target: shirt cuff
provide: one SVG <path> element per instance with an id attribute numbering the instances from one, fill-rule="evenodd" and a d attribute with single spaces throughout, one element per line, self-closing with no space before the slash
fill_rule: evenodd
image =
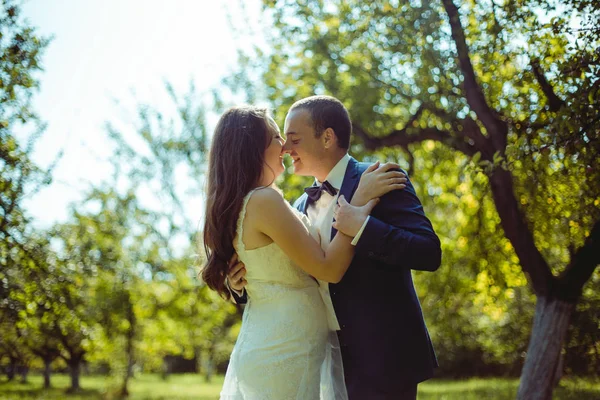
<path id="1" fill-rule="evenodd" d="M 367 216 L 362 226 L 356 235 L 351 242 L 352 246 L 356 246 L 362 234 L 365 229 L 370 218 L 370 216 Z"/>
<path id="2" fill-rule="evenodd" d="M 242 289 L 242 291 L 238 291 L 232 288 L 229 284 L 229 280 L 227 278 L 226 281 L 226 286 L 229 290 L 231 294 L 235 293 L 238 297 L 243 297 L 245 289 Z"/>

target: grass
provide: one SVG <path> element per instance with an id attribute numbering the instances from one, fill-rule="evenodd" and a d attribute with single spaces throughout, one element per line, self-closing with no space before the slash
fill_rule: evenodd
<path id="1" fill-rule="evenodd" d="M 70 385 L 70 377 L 66 375 L 60 375 L 56 374 L 51 377 L 52 388 L 48 390 L 42 389 L 43 383 L 42 375 L 30 375 L 28 384 L 23 384 L 19 382 L 8 382 L 4 379 L 0 381 L 0 399 L 47 400 L 103 400 L 118 399 L 119 383 L 112 378 L 103 376 L 82 376 L 80 382 L 83 391 L 73 394 L 67 394 L 66 390 Z M 173 375 L 164 381 L 159 375 L 151 374 L 136 375 L 130 382 L 129 389 L 130 394 L 129 399 L 136 400 L 150 399 L 155 400 L 184 400 L 211 400 L 218 399 L 221 386 L 223 382 L 223 376 L 216 376 L 211 383 L 206 383 L 200 375 L 192 374 Z"/>
<path id="2" fill-rule="evenodd" d="M 7 382 L 4 377 L 0 379 L 0 399 L 47 400 L 108 400 L 117 398 L 118 382 L 108 377 L 96 376 L 82 376 L 81 385 L 84 389 L 76 394 L 65 394 L 70 383 L 68 375 L 53 375 L 52 380 L 53 388 L 48 390 L 42 389 L 43 378 L 38 375 L 30 375 L 29 383 Z M 218 399 L 223 376 L 216 376 L 211 383 L 205 383 L 202 377 L 193 374 L 173 375 L 165 382 L 157 375 L 145 374 L 137 376 L 131 382 L 129 399 L 136 400 L 148 399 L 160 400 L 211 400 Z M 518 383 L 516 379 L 477 379 L 445 381 L 447 380 L 431 380 L 419 386 L 418 400 L 478 400 L 485 399 L 504 400 L 515 399 Z M 563 379 L 559 387 L 554 392 L 554 400 L 591 400 L 600 398 L 600 381 L 573 379 Z"/>
<path id="3" fill-rule="evenodd" d="M 454 380 L 450 381 L 442 380 L 431 380 L 423 384 L 419 385 L 418 400 L 481 400 L 485 399 L 502 400 L 515 400 L 519 381 L 516 379 L 493 379 L 473 378 L 466 380 Z M 588 380 L 574 379 L 568 379 L 564 378 L 561 382 L 558 388 L 553 391 L 553 400 L 595 400 L 600 399 L 600 381 L 592 382 Z"/>

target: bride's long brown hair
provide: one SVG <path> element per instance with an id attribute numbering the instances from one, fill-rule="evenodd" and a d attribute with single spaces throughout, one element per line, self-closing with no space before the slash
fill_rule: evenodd
<path id="1" fill-rule="evenodd" d="M 237 222 L 244 198 L 250 190 L 258 185 L 263 169 L 265 150 L 269 144 L 268 139 L 269 126 L 267 109 L 248 106 L 232 107 L 222 115 L 215 129 L 209 156 L 208 182 L 206 196 L 206 215 L 203 234 L 205 250 L 207 261 L 201 272 L 202 279 L 211 288 L 227 299 L 230 294 L 225 284 L 228 268 L 228 263 L 234 252 L 233 241 L 236 234 Z"/>

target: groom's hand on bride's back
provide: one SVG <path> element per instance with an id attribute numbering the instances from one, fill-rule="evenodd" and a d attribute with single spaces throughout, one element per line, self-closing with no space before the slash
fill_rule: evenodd
<path id="1" fill-rule="evenodd" d="M 239 293 L 242 293 L 248 281 L 245 279 L 246 271 L 244 263 L 238 259 L 238 256 L 235 252 L 229 262 L 229 268 L 227 276 L 228 286 L 233 290 Z"/>

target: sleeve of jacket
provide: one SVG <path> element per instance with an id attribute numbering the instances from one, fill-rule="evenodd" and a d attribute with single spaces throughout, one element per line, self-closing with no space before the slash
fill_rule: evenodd
<path id="1" fill-rule="evenodd" d="M 247 298 L 247 294 L 246 290 L 243 291 L 242 296 L 240 296 L 234 291 L 229 288 L 230 293 L 233 299 L 236 304 L 246 304 L 248 299 Z"/>
<path id="2" fill-rule="evenodd" d="M 405 190 L 395 190 L 383 196 L 373 211 L 359 241 L 356 246 L 356 254 L 365 256 L 390 266 L 429 271 L 434 271 L 438 269 L 441 263 L 441 250 L 440 241 L 427 217 L 410 181 L 408 181 Z"/>

